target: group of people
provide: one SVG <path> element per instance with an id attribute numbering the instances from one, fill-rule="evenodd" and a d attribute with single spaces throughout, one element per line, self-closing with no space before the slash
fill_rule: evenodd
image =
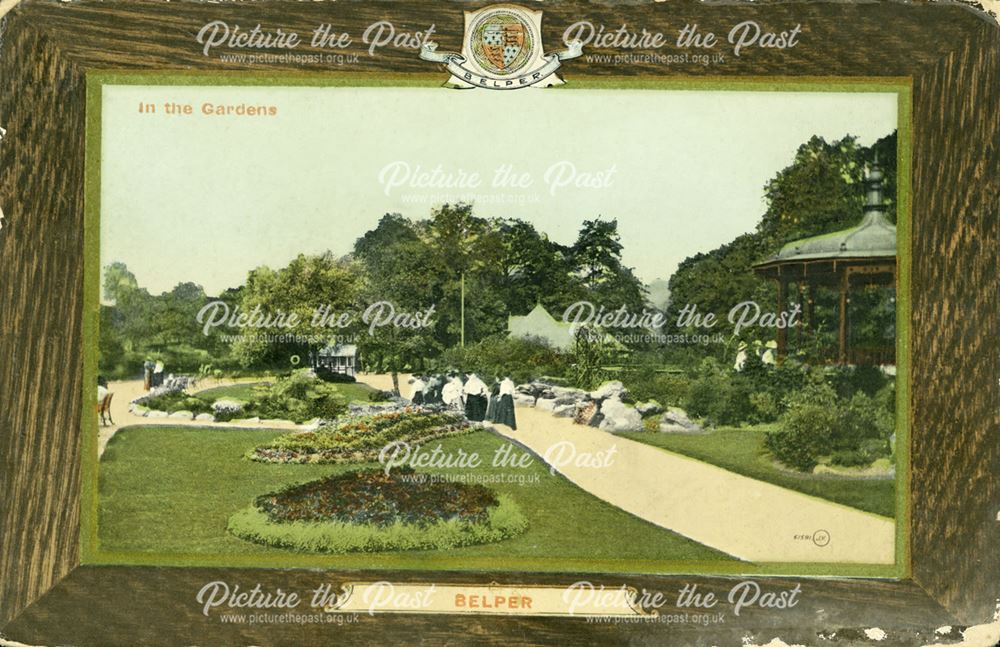
<path id="1" fill-rule="evenodd" d="M 440 405 L 454 411 L 462 412 L 468 420 L 481 422 L 487 421 L 505 425 L 517 430 L 513 398 L 515 389 L 513 381 L 508 377 L 495 379 L 490 387 L 474 373 L 466 375 L 453 372 L 446 375 L 414 375 L 411 380 L 410 400 L 415 404 L 432 406 Z"/>

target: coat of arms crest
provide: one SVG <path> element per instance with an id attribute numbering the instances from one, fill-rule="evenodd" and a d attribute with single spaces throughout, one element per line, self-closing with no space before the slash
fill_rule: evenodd
<path id="1" fill-rule="evenodd" d="M 452 76 L 447 85 L 457 88 L 515 89 L 525 87 L 547 87 L 564 83 L 556 73 L 562 61 L 580 56 L 583 45 L 578 41 L 568 44 L 567 50 L 551 54 L 544 54 L 541 42 L 541 12 L 514 5 L 503 4 L 465 12 L 465 34 L 462 52 L 437 52 L 435 43 L 425 43 L 420 55 L 425 60 L 445 64 Z"/>

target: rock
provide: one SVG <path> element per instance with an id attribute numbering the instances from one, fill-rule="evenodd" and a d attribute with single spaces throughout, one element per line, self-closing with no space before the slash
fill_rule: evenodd
<path id="1" fill-rule="evenodd" d="M 576 413 L 576 404 L 557 404 L 552 411 L 553 416 L 558 417 L 574 417 Z"/>
<path id="2" fill-rule="evenodd" d="M 647 402 L 635 404 L 635 409 L 639 412 L 641 416 L 646 417 L 646 416 L 659 414 L 664 411 L 662 405 L 655 400 L 650 400 Z"/>
<path id="3" fill-rule="evenodd" d="M 319 428 L 322 424 L 322 420 L 318 417 L 311 420 L 307 421 L 301 425 L 304 431 L 314 431 Z"/>
<path id="4" fill-rule="evenodd" d="M 137 416 L 143 417 L 147 416 L 150 411 L 148 407 L 138 404 L 133 404 L 130 408 L 130 412 Z"/>
<path id="5" fill-rule="evenodd" d="M 221 412 L 232 414 L 237 414 L 242 411 L 244 407 L 243 403 L 235 400 L 220 399 L 215 401 L 212 405 L 213 411 L 217 414 Z"/>
<path id="6" fill-rule="evenodd" d="M 207 422 L 214 422 L 215 420 L 214 415 L 207 413 L 202 413 L 195 416 L 194 419 L 198 421 Z"/>
<path id="7" fill-rule="evenodd" d="M 586 399 L 588 396 L 587 392 L 581 389 L 553 386 L 551 390 L 557 399 L 569 401 L 578 401 Z"/>
<path id="8" fill-rule="evenodd" d="M 533 396 L 518 392 L 513 395 L 513 400 L 516 405 L 527 406 L 535 406 L 535 397 Z"/>
<path id="9" fill-rule="evenodd" d="M 552 412 L 555 408 L 559 402 L 554 398 L 547 398 L 539 397 L 535 403 L 535 407 L 541 410 L 546 411 Z"/>
<path id="10" fill-rule="evenodd" d="M 190 420 L 194 420 L 194 415 L 192 411 L 180 410 L 169 414 L 170 418 Z"/>
<path id="11" fill-rule="evenodd" d="M 592 399 L 597 400 L 602 400 L 610 398 L 615 398 L 621 401 L 628 392 L 620 381 L 611 381 L 603 384 L 594 391 L 589 394 Z"/>
<path id="12" fill-rule="evenodd" d="M 163 381 L 163 388 L 173 391 L 187 390 L 194 387 L 196 383 L 195 379 L 193 377 L 181 375 L 170 375 Z"/>
<path id="13" fill-rule="evenodd" d="M 589 401 L 580 401 L 575 405 L 574 422 L 578 424 L 586 425 L 590 423 L 598 408 L 596 403 Z"/>
<path id="14" fill-rule="evenodd" d="M 660 433 L 697 433 L 702 431 L 702 427 L 695 422 L 690 420 L 685 411 L 675 407 L 671 407 L 663 415 L 660 420 L 659 429 Z"/>
<path id="15" fill-rule="evenodd" d="M 253 424 L 255 425 L 260 423 L 260 417 L 251 417 L 253 418 L 238 419 L 232 420 L 230 424 L 237 425 L 244 425 Z"/>
<path id="16" fill-rule="evenodd" d="M 603 401 L 600 410 L 603 415 L 603 419 L 600 423 L 599 429 L 613 433 L 635 432 L 644 430 L 642 418 L 637 410 L 627 406 L 618 398 L 610 398 Z"/>
<path id="17" fill-rule="evenodd" d="M 154 410 L 149 410 L 146 417 L 153 418 L 165 418 L 169 415 L 166 411 Z"/>

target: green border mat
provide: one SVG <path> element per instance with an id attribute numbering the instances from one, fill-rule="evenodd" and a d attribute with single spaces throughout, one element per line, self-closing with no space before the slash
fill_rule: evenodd
<path id="1" fill-rule="evenodd" d="M 100 290 L 100 234 L 102 91 L 103 85 L 216 86 L 398 87 L 441 88 L 442 74 L 380 75 L 308 73 L 259 74 L 243 72 L 135 73 L 92 70 L 86 75 L 85 238 L 83 345 L 84 350 L 81 527 L 81 563 L 85 565 L 136 565 L 220 567 L 310 568 L 364 570 L 477 571 L 658 574 L 827 576 L 832 577 L 909 578 L 911 570 L 909 534 L 910 520 L 910 330 L 912 81 L 908 78 L 826 77 L 694 78 L 689 77 L 578 79 L 548 91 L 590 89 L 791 92 L 890 92 L 898 95 L 897 222 L 898 259 L 897 292 L 896 544 L 896 565 L 836 563 L 773 563 L 588 559 L 552 557 L 510 560 L 499 566 L 494 558 L 431 558 L 414 555 L 368 555 L 215 556 L 177 553 L 162 554 L 102 551 L 98 539 L 98 421 L 92 414 L 92 386 L 97 379 Z"/>

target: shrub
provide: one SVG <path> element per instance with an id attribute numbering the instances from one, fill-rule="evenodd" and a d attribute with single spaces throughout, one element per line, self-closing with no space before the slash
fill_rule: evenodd
<path id="1" fill-rule="evenodd" d="M 629 394 L 637 402 L 655 400 L 666 406 L 682 406 L 690 396 L 691 384 L 691 379 L 683 374 L 659 372 L 654 366 L 642 366 L 626 370 L 620 377 Z"/>
<path id="2" fill-rule="evenodd" d="M 723 425 L 737 425 L 749 419 L 752 413 L 750 401 L 750 381 L 742 375 L 720 365 L 713 358 L 706 358 L 699 367 L 697 377 L 691 382 L 688 397 L 685 403 L 685 408 L 689 414 L 706 419 L 709 423 Z"/>
<path id="3" fill-rule="evenodd" d="M 306 371 L 298 371 L 274 384 L 266 393 L 259 397 L 255 397 L 245 409 L 262 418 L 274 418 L 287 419 L 299 423 L 315 418 L 334 419 L 347 411 L 347 402 L 334 385 L 322 381 L 309 376 Z"/>
<path id="4" fill-rule="evenodd" d="M 218 400 L 211 405 L 212 411 L 216 422 L 223 422 L 229 421 L 237 417 L 243 412 L 244 408 L 243 403 L 232 400 Z"/>
<path id="5" fill-rule="evenodd" d="M 829 453 L 832 448 L 832 440 L 837 430 L 839 415 L 835 408 L 813 403 L 801 403 L 790 408 L 781 419 L 779 430 L 766 434 L 765 445 L 782 463 L 802 471 L 810 471 L 816 466 L 818 457 Z"/>
<path id="6" fill-rule="evenodd" d="M 368 400 L 371 402 L 383 402 L 392 401 L 395 396 L 392 392 L 388 391 L 383 391 L 378 390 L 368 393 Z"/>
<path id="7" fill-rule="evenodd" d="M 778 460 L 801 471 L 810 471 L 822 456 L 831 455 L 831 462 L 847 466 L 865 465 L 882 456 L 890 455 L 889 438 L 895 427 L 893 389 L 883 389 L 873 398 L 858 390 L 849 400 L 839 399 L 833 386 L 817 375 L 811 375 L 808 384 L 800 391 L 788 397 L 788 409 L 779 421 L 779 430 L 767 434 L 765 444 Z"/>
<path id="8" fill-rule="evenodd" d="M 749 396 L 751 411 L 750 422 L 755 423 L 766 423 L 775 421 L 778 417 L 780 413 L 778 400 L 770 391 L 761 391 L 753 393 Z"/>
<path id="9" fill-rule="evenodd" d="M 888 383 L 892 382 L 892 378 L 885 376 L 878 367 L 870 366 L 840 366 L 828 370 L 828 380 L 841 398 L 848 399 L 859 392 L 869 396 L 873 396 Z"/>
<path id="10" fill-rule="evenodd" d="M 530 381 L 544 375 L 555 377 L 565 377 L 570 361 L 568 355 L 560 352 L 541 339 L 513 337 L 499 335 L 486 338 L 475 344 L 452 348 L 445 351 L 436 362 L 438 370 L 446 371 L 453 368 L 476 373 L 481 377 L 490 376 L 508 376 L 518 383 Z"/>
<path id="11" fill-rule="evenodd" d="M 840 450 L 833 453 L 830 460 L 832 464 L 848 467 L 857 467 L 867 465 L 871 463 L 873 459 L 865 452 L 861 450 Z"/>
<path id="12" fill-rule="evenodd" d="M 356 379 L 354 376 L 343 373 L 335 372 L 325 367 L 317 367 L 314 371 L 316 377 L 325 382 L 334 383 L 355 383 Z"/>
<path id="13" fill-rule="evenodd" d="M 190 411 L 195 414 L 206 413 L 211 413 L 212 410 L 208 403 L 179 390 L 160 394 L 142 400 L 141 404 L 152 410 L 164 411 L 172 413 L 178 411 Z"/>

